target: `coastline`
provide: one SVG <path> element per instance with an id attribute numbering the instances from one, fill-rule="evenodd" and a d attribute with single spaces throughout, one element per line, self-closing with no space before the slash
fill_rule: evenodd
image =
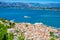
<path id="1" fill-rule="evenodd" d="M 6 20 L 16 23 L 22 23 L 33 24 L 33 25 L 36 24 L 40 24 L 44 25 L 48 27 L 54 28 L 55 29 L 60 29 L 60 28 L 58 28 L 58 27 L 45 24 L 42 22 L 36 22 L 32 23 L 28 22 L 20 22 L 12 20 L 10 20 L 6 19 Z M 1 18 L 4 19 L 6 18 Z"/>
<path id="2" fill-rule="evenodd" d="M 31 24 L 31 23 L 16 23 L 15 27 L 17 27 L 20 28 L 22 31 L 24 33 L 25 37 L 27 36 L 28 39 L 30 39 L 33 38 L 33 40 L 38 40 L 39 39 L 39 36 L 37 36 L 37 35 L 40 35 L 42 38 L 40 38 L 41 40 L 43 40 L 43 39 L 45 40 L 46 39 L 46 40 L 50 40 L 50 36 L 49 36 L 50 35 L 49 32 L 54 32 L 55 33 L 59 32 L 58 30 L 49 26 L 49 27 L 45 25 L 43 23 L 35 23 L 35 24 Z M 34 37 L 31 37 L 32 35 L 34 35 Z M 45 35 L 45 31 L 46 31 L 46 35 Z M 35 32 L 33 30 L 35 30 Z M 39 32 L 39 30 L 41 31 Z M 44 36 L 46 36 L 45 38 Z M 37 37 L 36 39 L 35 37 Z M 37 33 L 35 34 L 35 33 Z M 29 34 L 30 33 L 30 34 Z M 28 36 L 29 35 L 29 36 Z M 36 36 L 35 36 L 36 35 Z M 44 35 L 44 36 L 43 36 Z M 46 35 L 47 35 L 47 36 Z"/>
<path id="3" fill-rule="evenodd" d="M 0 8 L 4 8 L 7 9 L 5 8 L 10 9 L 15 9 L 26 10 L 44 10 L 53 11 L 60 11 L 60 7 L 59 10 L 57 9 L 48 9 L 50 8 L 45 9 L 44 7 L 44 9 L 40 8 L 42 9 L 37 8 L 39 9 L 32 8 L 34 9 L 30 8 L 32 9 L 28 8 L 27 9 L 23 8 L 17 8 L 11 7 L 13 8 L 7 7 L 0 7 Z"/>
<path id="4" fill-rule="evenodd" d="M 18 2 L 14 2 L 15 1 L 13 0 L 13 2 L 11 0 L 11 2 L 6 0 L 5 2 L 1 1 L 0 4 L 0 40 L 60 40 L 60 4 L 58 1 L 57 3 L 52 1 L 51 2 L 47 2 L 47 0 L 45 1 L 48 3 L 43 2 L 41 3 L 37 1 L 38 2 L 35 2 L 31 1 L 31 3 L 27 1 L 26 3 L 26 1 L 22 2 L 22 0 L 21 1 L 21 2 L 16 1 Z"/>
<path id="5" fill-rule="evenodd" d="M 8 34 L 13 33 L 13 38 L 15 40 L 15 39 L 18 40 L 18 37 L 20 37 L 21 36 L 22 37 L 23 36 L 23 38 L 22 39 L 27 40 L 27 39 L 29 40 L 29 39 L 33 39 L 33 40 L 50 40 L 52 37 L 53 39 L 59 39 L 60 38 L 59 34 L 60 35 L 60 31 L 54 28 L 51 27 L 51 26 L 47 26 L 40 22 L 40 23 L 34 23 L 34 24 L 31 24 L 31 23 L 25 23 L 25 22 L 23 22 L 21 23 L 19 22 L 19 23 L 17 23 L 11 20 L 8 21 L 8 20 L 2 19 L 2 18 L 0 19 L 0 23 L 2 23 L 0 25 L 3 24 L 4 26 L 7 27 L 7 32 Z M 50 33 L 54 33 L 54 34 L 50 34 Z M 50 36 L 50 35 L 54 35 L 54 36 Z M 57 36 L 57 37 L 54 37 L 54 36 Z M 59 37 L 57 38 L 57 37 Z M 15 37 L 16 37 L 16 38 Z M 21 40 L 21 39 L 20 40 Z"/>
<path id="6" fill-rule="evenodd" d="M 41 22 L 29 23 L 31 22 L 17 22 L 13 21 L 16 23 L 22 23 L 33 24 L 33 25 L 37 23 L 38 24 L 42 23 L 42 25 L 46 25 L 45 26 L 57 29 L 60 29 L 60 28 L 59 28 L 55 26 L 48 25 Z"/>

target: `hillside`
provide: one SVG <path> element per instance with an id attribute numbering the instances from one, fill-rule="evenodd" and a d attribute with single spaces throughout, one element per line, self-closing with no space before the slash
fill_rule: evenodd
<path id="1" fill-rule="evenodd" d="M 7 8 L 13 8 L 26 9 L 31 9 L 38 10 L 42 9 L 53 10 L 60 10 L 60 3 L 19 3 L 21 2 L 14 3 L 16 2 L 10 3 L 4 2 L 0 2 L 0 7 Z"/>

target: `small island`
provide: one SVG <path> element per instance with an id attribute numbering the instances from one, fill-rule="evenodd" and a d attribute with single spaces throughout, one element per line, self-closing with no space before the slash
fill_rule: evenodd
<path id="1" fill-rule="evenodd" d="M 0 35 L 0 40 L 60 40 L 60 29 L 57 29 L 50 26 L 47 26 L 42 23 L 33 23 L 35 24 L 27 23 L 22 23 L 24 22 L 20 23 L 17 23 L 13 21 L 4 19 L 5 18 L 0 18 L 0 33 L 1 37 Z"/>

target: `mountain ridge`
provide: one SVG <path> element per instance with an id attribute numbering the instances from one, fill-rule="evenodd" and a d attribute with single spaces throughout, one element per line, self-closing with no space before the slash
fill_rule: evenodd
<path id="1" fill-rule="evenodd" d="M 6 7 L 10 8 L 14 8 L 27 9 L 55 9 L 60 10 L 60 3 L 28 3 L 16 2 L 11 3 L 5 2 L 0 2 L 0 7 L 2 7 L 6 8 L 4 7 L 8 8 Z"/>

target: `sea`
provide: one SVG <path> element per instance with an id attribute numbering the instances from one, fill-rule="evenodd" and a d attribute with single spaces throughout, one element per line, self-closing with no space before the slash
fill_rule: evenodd
<path id="1" fill-rule="evenodd" d="M 60 28 L 60 11 L 48 10 L 36 10 L 24 9 L 20 9 L 8 8 L 0 8 L 0 18 L 4 18 L 8 20 L 14 20 L 16 22 L 25 22 L 34 24 L 35 23 L 42 23 L 46 25 L 51 26 L 56 28 Z"/>

